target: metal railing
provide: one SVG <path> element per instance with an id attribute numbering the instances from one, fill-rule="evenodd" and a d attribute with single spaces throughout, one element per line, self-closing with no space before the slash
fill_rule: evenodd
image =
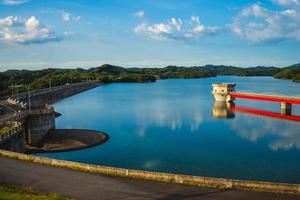
<path id="1" fill-rule="evenodd" d="M 75 86 L 84 85 L 91 83 L 95 83 L 98 81 L 93 80 L 92 81 L 76 83 L 74 83 L 66 85 L 62 85 L 49 88 L 40 89 L 38 90 L 34 90 L 30 91 L 31 98 L 39 95 L 44 94 L 51 92 L 58 91 L 63 89 L 68 88 Z M 6 98 L 13 98 L 17 100 L 24 98 L 26 98 L 28 95 L 28 91 L 20 93 L 19 93 L 16 98 L 16 95 L 12 96 L 13 95 L 6 96 Z"/>
<path id="2" fill-rule="evenodd" d="M 13 127 L 6 131 L 2 133 L 0 133 L 0 143 L 1 143 L 8 140 L 10 138 L 16 134 L 20 133 L 23 129 L 23 124 L 20 122 L 3 122 L 5 123 L 0 123 L 0 125 L 5 127 L 9 126 L 13 126 Z"/>
<path id="3" fill-rule="evenodd" d="M 241 90 L 237 91 L 234 91 L 230 93 L 243 94 L 255 96 L 264 96 L 277 98 L 294 99 L 300 99 L 300 95 L 295 95 L 289 96 L 285 95 L 272 92 L 258 92 L 248 91 Z"/>
<path id="4" fill-rule="evenodd" d="M 0 119 L 0 124 L 2 123 L 16 121 L 23 121 L 23 119 L 25 119 L 28 115 L 28 111 L 19 111 L 21 112 L 16 112 L 8 116 L 1 118 Z"/>

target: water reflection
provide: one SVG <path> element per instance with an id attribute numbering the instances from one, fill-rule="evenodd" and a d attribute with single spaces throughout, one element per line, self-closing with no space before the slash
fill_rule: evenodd
<path id="1" fill-rule="evenodd" d="M 175 102 L 171 103 L 167 100 L 162 99 L 156 100 L 148 102 L 146 110 L 143 102 L 136 102 L 134 107 L 135 111 L 135 120 L 138 126 L 136 133 L 139 137 L 144 137 L 148 129 L 154 126 L 164 128 L 168 128 L 173 131 L 177 131 L 183 128 L 183 125 L 188 125 L 191 132 L 195 132 L 199 130 L 200 125 L 202 124 L 204 120 L 203 113 L 201 105 L 204 103 L 198 100 L 199 99 L 191 100 L 194 102 L 188 104 L 180 102 Z M 190 107 L 192 103 L 193 107 Z"/>
<path id="2" fill-rule="evenodd" d="M 256 142 L 265 138 L 271 138 L 268 142 L 268 146 L 270 149 L 275 151 L 280 150 L 289 150 L 295 148 L 300 150 L 300 123 L 288 121 L 284 118 L 275 120 L 265 117 L 269 117 L 271 116 L 264 113 L 273 113 L 271 112 L 255 109 L 251 109 L 243 107 L 236 107 L 234 103 L 224 102 L 215 102 L 212 108 L 212 114 L 214 118 L 229 119 L 234 118 L 236 119 L 232 123 L 232 127 L 236 134 L 238 134 L 241 138 L 249 140 L 252 142 Z M 245 114 L 241 114 L 236 118 L 235 112 L 240 112 L 258 116 L 245 116 Z M 251 111 L 255 110 L 255 112 Z"/>
<path id="3" fill-rule="evenodd" d="M 241 114 L 236 117 L 236 118 L 232 123 L 232 128 L 241 138 L 249 140 L 253 142 L 257 142 L 259 140 L 268 139 L 268 147 L 272 150 L 289 150 L 293 148 L 300 149 L 300 123 L 289 121 L 276 120 L 272 119 L 263 118 L 251 117 Z"/>
<path id="4" fill-rule="evenodd" d="M 230 119 L 235 117 L 235 113 L 230 109 L 230 105 L 231 106 L 229 102 L 220 102 L 216 101 L 213 106 L 212 110 L 212 114 L 214 118 L 221 118 Z"/>

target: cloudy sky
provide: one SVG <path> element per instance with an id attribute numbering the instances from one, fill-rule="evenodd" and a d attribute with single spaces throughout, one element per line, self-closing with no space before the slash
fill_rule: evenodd
<path id="1" fill-rule="evenodd" d="M 86 68 L 107 63 L 130 67 L 162 67 L 168 65 L 182 65 L 189 66 L 211 64 L 219 64 L 234 65 L 244 67 L 263 65 L 281 67 L 300 62 L 300 0 L 262 0 L 258 1 L 242 0 L 112 0 L 0 0 L 0 71 L 13 68 L 37 69 L 48 67 L 81 67 Z"/>

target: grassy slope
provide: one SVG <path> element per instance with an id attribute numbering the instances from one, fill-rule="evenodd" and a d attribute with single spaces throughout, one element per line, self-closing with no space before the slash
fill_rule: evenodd
<path id="1" fill-rule="evenodd" d="M 28 189 L 21 189 L 13 187 L 9 187 L 5 186 L 2 184 L 0 184 L 0 199 L 3 200 L 67 200 L 67 198 L 62 197 L 56 194 L 44 195 L 38 193 Z"/>

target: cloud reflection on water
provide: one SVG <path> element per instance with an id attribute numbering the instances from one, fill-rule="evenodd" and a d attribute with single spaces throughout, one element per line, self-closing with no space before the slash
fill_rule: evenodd
<path id="1" fill-rule="evenodd" d="M 137 102 L 135 108 L 135 119 L 137 123 L 138 127 L 137 131 L 137 135 L 144 137 L 147 131 L 147 129 L 154 126 L 162 128 L 163 127 L 169 128 L 170 130 L 175 131 L 181 129 L 184 125 L 188 125 L 188 126 L 192 133 L 198 131 L 200 126 L 203 121 L 203 112 L 201 112 L 201 105 L 200 107 L 201 102 L 193 102 L 194 106 L 192 110 L 189 104 L 182 104 L 182 102 L 173 102 L 171 103 L 162 99 L 159 100 L 154 100 L 149 102 L 146 109 L 141 111 L 141 108 L 146 108 L 142 105 L 142 102 Z"/>
<path id="2" fill-rule="evenodd" d="M 272 150 L 276 151 L 281 150 L 290 150 L 294 148 L 300 149 L 300 123 L 296 122 L 288 121 L 284 120 L 272 119 L 261 117 L 257 117 L 241 114 L 239 114 L 232 123 L 232 128 L 241 138 L 246 139 L 253 142 L 258 142 L 259 140 L 268 139 L 268 147 Z"/>

